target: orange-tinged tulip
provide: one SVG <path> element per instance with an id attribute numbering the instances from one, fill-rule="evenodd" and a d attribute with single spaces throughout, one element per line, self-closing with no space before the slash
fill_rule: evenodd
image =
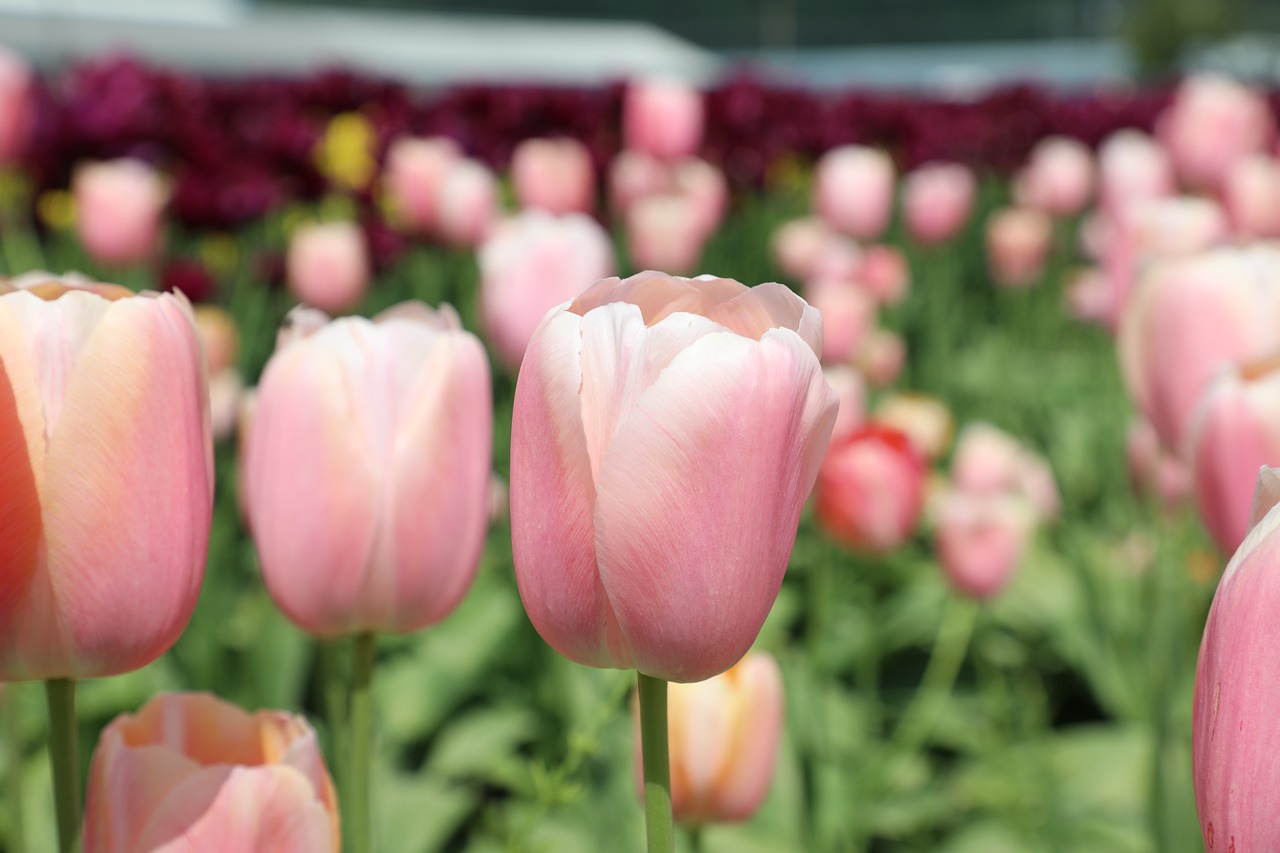
<path id="1" fill-rule="evenodd" d="M 99 677 L 135 669 L 158 657 L 178 638 L 195 605 L 203 575 L 211 513 L 212 453 L 206 371 L 190 308 L 183 296 L 140 294 L 110 285 L 80 285 L 53 278 L 23 282 L 26 289 L 0 294 L 0 680 Z"/>
<path id="2" fill-rule="evenodd" d="M 134 715 L 120 715 L 102 733 L 90 769 L 84 828 L 84 853 L 179 853 L 183 851 L 242 853 L 335 853 L 340 846 L 336 797 L 312 728 L 302 717 L 272 710 L 250 714 L 207 693 L 156 695 Z"/>
<path id="3" fill-rule="evenodd" d="M 1034 284 L 1042 274 L 1052 240 L 1052 222 L 1046 214 L 1038 210 L 1022 208 L 1005 208 L 991 215 L 987 221 L 985 238 L 989 273 L 996 283 L 1009 287 L 1025 287 Z"/>

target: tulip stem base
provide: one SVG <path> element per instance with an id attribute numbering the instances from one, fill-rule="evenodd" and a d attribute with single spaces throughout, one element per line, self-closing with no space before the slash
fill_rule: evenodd
<path id="1" fill-rule="evenodd" d="M 23 793 L 23 770 L 24 744 L 22 735 L 20 707 L 13 686 L 8 686 L 8 700 L 0 699 L 0 715 L 3 719 L 3 729 L 6 769 L 5 786 L 7 805 L 7 815 L 6 834 L 4 839 L 5 849 L 13 853 L 23 853 L 26 849 L 24 834 Z"/>
<path id="2" fill-rule="evenodd" d="M 642 762 L 644 777 L 644 798 L 648 853 L 674 853 L 674 827 L 670 786 L 667 696 L 667 681 L 637 673 L 641 728 Z"/>
<path id="3" fill-rule="evenodd" d="M 376 635 L 370 632 L 355 635 L 351 685 L 349 743 L 352 750 L 348 767 L 348 805 L 347 818 L 349 822 L 351 847 L 354 853 L 369 853 L 372 849 L 372 825 L 370 815 L 370 774 L 373 733 L 372 692 L 371 687 L 376 648 Z"/>
<path id="4" fill-rule="evenodd" d="M 60 853 L 70 853 L 78 848 L 81 814 L 80 783 L 78 769 L 78 756 L 75 708 L 75 682 L 70 679 L 52 679 L 45 682 L 49 717 L 49 743 Z"/>

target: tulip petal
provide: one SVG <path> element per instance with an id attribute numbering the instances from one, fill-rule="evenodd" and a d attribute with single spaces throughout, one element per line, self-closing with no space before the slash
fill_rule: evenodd
<path id="1" fill-rule="evenodd" d="M 600 576 L 641 672 L 675 681 L 700 681 L 729 667 L 748 650 L 775 599 L 789 560 L 801 508 L 811 489 L 835 419 L 837 401 L 809 347 L 794 331 L 773 329 L 758 343 L 731 333 L 707 335 L 681 352 L 643 395 L 606 452 L 598 481 L 594 531 Z"/>
<path id="2" fill-rule="evenodd" d="M 716 797 L 715 812 L 721 820 L 745 820 L 757 810 L 767 794 L 772 780 L 783 722 L 784 706 L 782 677 L 776 661 L 768 655 L 753 654 L 746 657 L 736 670 L 742 686 L 737 702 L 734 732 L 730 735 L 737 747 L 731 763 L 724 767 L 715 789 Z"/>
<path id="3" fill-rule="evenodd" d="M 1259 473 L 1256 485 L 1248 525 L 1250 531 L 1280 502 L 1280 469 L 1263 466 Z"/>
<path id="4" fill-rule="evenodd" d="M 131 745 L 116 722 L 102 733 L 94 758 L 85 811 L 85 849 L 94 853 L 131 853 L 139 849 L 140 838 L 153 816 L 152 808 L 188 777 L 199 772 L 201 765 L 177 751 L 158 745 Z"/>

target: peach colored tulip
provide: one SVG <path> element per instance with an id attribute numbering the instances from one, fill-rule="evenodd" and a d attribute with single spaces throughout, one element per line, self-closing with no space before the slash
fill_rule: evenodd
<path id="1" fill-rule="evenodd" d="M 875 239 L 886 229 L 892 211 L 895 176 L 893 163 L 884 151 L 851 145 L 836 148 L 826 153 L 819 161 L 814 175 L 813 196 L 813 209 L 837 230 L 859 239 Z"/>
<path id="2" fill-rule="evenodd" d="M 518 368 L 530 339 L 545 314 L 560 303 L 571 300 L 593 283 L 615 271 L 611 238 L 595 220 L 579 213 L 557 218 L 535 209 L 519 215 L 481 246 L 478 255 L 480 274 L 480 311 L 486 335 L 503 363 L 513 370 Z"/>
<path id="3" fill-rule="evenodd" d="M 1189 447 L 1197 504 L 1201 516 L 1223 553 L 1232 554 L 1243 541 L 1248 531 L 1249 507 L 1258 470 L 1280 460 L 1280 360 L 1274 357 L 1263 363 L 1225 370 L 1208 388 L 1198 405 L 1189 436 Z"/>
<path id="4" fill-rule="evenodd" d="M 383 177 L 384 188 L 392 200 L 396 211 L 411 228 L 421 233 L 433 233 L 437 225 L 437 201 L 440 185 L 455 163 L 462 159 L 463 154 L 457 143 L 446 137 L 417 138 L 413 137 L 401 137 L 393 142 L 388 149 Z"/>
<path id="5" fill-rule="evenodd" d="M 1132 398 L 1156 430 L 1165 448 L 1182 454 L 1193 410 L 1211 379 L 1225 367 L 1250 363 L 1280 352 L 1280 326 L 1268 318 L 1280 317 L 1280 248 L 1260 244 L 1246 248 L 1219 248 L 1191 258 L 1165 262 L 1148 270 L 1123 317 L 1119 342 L 1120 365 Z"/>
<path id="6" fill-rule="evenodd" d="M 516 146 L 512 156 L 511 176 L 516 196 L 522 207 L 540 209 L 553 214 L 589 213 L 595 209 L 596 180 L 590 153 L 585 145 L 575 139 L 564 137 L 525 140 Z"/>
<path id="7" fill-rule="evenodd" d="M 213 480 L 207 375 L 189 304 L 182 296 L 133 293 L 112 285 L 75 285 L 52 279 L 0 295 L 0 519 L 0 673 L 0 680 L 82 678 L 122 673 L 148 664 L 173 644 L 187 623 L 200 591 L 210 526 Z"/>
<path id="8" fill-rule="evenodd" d="M 750 652 L 729 670 L 702 682 L 670 685 L 668 696 L 668 732 L 672 805 L 675 821 L 695 826 L 713 822 L 735 822 L 750 819 L 761 806 L 770 789 L 784 721 L 784 693 L 781 672 L 773 656 L 763 652 Z M 643 786 L 638 703 L 633 703 L 637 781 Z"/>
<path id="9" fill-rule="evenodd" d="M 996 283 L 1008 287 L 1025 287 L 1035 283 L 1042 275 L 1052 238 L 1052 223 L 1048 216 L 1041 211 L 1023 208 L 1006 208 L 995 213 L 988 219 L 986 230 L 986 248 L 989 274 Z"/>
<path id="10" fill-rule="evenodd" d="M 806 286 L 805 291 L 809 304 L 821 313 L 824 332 L 820 357 L 824 364 L 850 363 L 860 351 L 868 335 L 874 328 L 876 317 L 876 302 L 864 289 L 850 282 L 840 281 L 817 281 Z"/>
<path id="11" fill-rule="evenodd" d="M 866 381 L 859 371 L 845 363 L 824 367 L 823 373 L 826 380 L 835 392 L 838 400 L 838 412 L 829 442 L 834 443 L 847 437 L 862 427 L 866 420 Z"/>
<path id="12" fill-rule="evenodd" d="M 700 260 L 707 235 L 700 230 L 702 214 L 690 198 L 680 195 L 657 195 L 639 199 L 627 210 L 626 225 L 631 266 L 640 269 L 662 269 L 685 273 L 694 271 Z"/>
<path id="13" fill-rule="evenodd" d="M 951 239 L 963 229 L 972 211 L 976 190 L 976 180 L 972 170 L 960 164 L 935 162 L 922 165 L 903 178 L 903 204 L 906 226 L 913 239 L 924 244 L 937 244 Z"/>
<path id="14" fill-rule="evenodd" d="M 158 249 L 161 237 L 161 215 L 169 195 L 162 177 L 150 166 L 135 159 L 120 159 L 106 162 L 82 164 L 76 168 L 72 181 L 75 202 L 77 235 L 89 254 L 104 264 L 124 266 L 138 263 L 152 257 Z"/>
<path id="15" fill-rule="evenodd" d="M 1266 155 L 1248 155 L 1235 162 L 1227 174 L 1223 190 L 1225 205 L 1229 213 L 1233 228 L 1237 235 L 1247 238 L 1280 238 L 1280 160 Z"/>
<path id="16" fill-rule="evenodd" d="M 1215 853 L 1280 850 L 1280 812 L 1275 808 L 1280 791 L 1280 767 L 1274 759 L 1280 748 L 1280 719 L 1274 711 L 1280 704 L 1280 679 L 1276 679 L 1277 641 L 1275 615 L 1280 603 L 1280 588 L 1276 587 L 1280 515 L 1274 508 L 1280 497 L 1280 485 L 1275 468 L 1261 471 L 1248 523 L 1250 531 L 1224 571 L 1215 593 L 1201 643 L 1195 683 L 1192 728 L 1194 781 L 1196 805 L 1206 849 Z"/>
<path id="17" fill-rule="evenodd" d="M 1094 174 L 1093 156 L 1089 148 L 1077 140 L 1059 136 L 1050 136 L 1040 141 L 1031 152 L 1030 159 L 1015 183 L 1015 196 L 1020 206 L 1042 211 L 1053 216 L 1071 216 L 1080 212 L 1088 202 L 1093 192 Z"/>
<path id="18" fill-rule="evenodd" d="M 1103 141 L 1098 154 L 1099 201 L 1102 207 L 1110 215 L 1115 215 L 1132 202 L 1169 197 L 1177 193 L 1172 164 L 1163 148 L 1149 136 L 1136 130 L 1127 129 L 1116 132 Z"/>
<path id="19" fill-rule="evenodd" d="M 979 599 L 988 599 L 999 593 L 1012 578 L 1022 560 L 1034 527 L 1034 512 L 1025 501 L 1008 494 L 974 495 L 956 491 L 943 497 L 937 512 L 935 536 L 937 553 L 948 581 L 961 593 Z"/>
<path id="20" fill-rule="evenodd" d="M 890 246 L 876 245 L 864 248 L 856 280 L 881 305 L 900 303 L 907 295 L 910 288 L 910 272 L 905 259 L 900 251 Z"/>
<path id="21" fill-rule="evenodd" d="M 877 554 L 887 553 L 902 545 L 915 531 L 924 502 L 925 468 L 923 459 L 907 435 L 897 430 L 870 424 L 840 443 L 832 444 L 818 474 L 816 507 L 818 521 L 834 537 L 851 548 Z"/>
<path id="22" fill-rule="evenodd" d="M 372 273 L 363 230 L 354 221 L 302 224 L 291 234 L 286 259 L 286 274 L 290 291 L 303 303 L 328 313 L 342 313 L 353 309 L 363 298 L 369 286 Z"/>
<path id="23" fill-rule="evenodd" d="M 866 335 L 854 358 L 855 363 L 874 387 L 881 388 L 894 384 L 899 377 L 906 361 L 906 344 L 902 337 L 893 331 L 874 327 Z"/>
<path id="24" fill-rule="evenodd" d="M 801 509 L 813 483 L 836 416 L 837 399 L 822 377 L 817 355 L 822 333 L 820 314 L 784 286 L 770 283 L 752 288 L 707 276 L 686 280 L 648 271 L 626 279 L 605 279 L 544 320 L 526 352 L 515 394 L 511 457 L 511 524 L 516 577 L 529 618 L 547 643 L 571 660 L 593 666 L 627 668 L 670 681 L 698 681 L 723 671 L 744 656 L 776 598 L 790 555 Z"/>
<path id="25" fill-rule="evenodd" d="M 778 227 L 771 239 L 772 254 L 775 264 L 790 280 L 801 281 L 813 278 L 814 270 L 819 255 L 830 241 L 835 237 L 835 232 L 819 217 L 807 217 L 789 221 Z"/>
<path id="26" fill-rule="evenodd" d="M 497 178 L 485 165 L 473 159 L 463 159 L 453 164 L 439 184 L 436 198 L 438 227 L 441 234 L 447 241 L 458 246 L 475 246 L 482 242 L 494 226 L 500 214 Z"/>
<path id="27" fill-rule="evenodd" d="M 335 320 L 314 333 L 288 342 L 273 355 L 262 375 L 246 448 L 247 508 L 268 591 L 287 616 L 310 633 L 329 636 L 368 632 L 408 632 L 442 620 L 458 603 L 474 577 L 486 529 L 491 467 L 492 408 L 487 360 L 478 338 L 460 329 L 452 311 L 437 314 L 420 303 L 407 303 L 371 321 L 354 317 Z"/>
<path id="28" fill-rule="evenodd" d="M 949 409 L 942 400 L 917 393 L 898 393 L 884 398 L 872 416 L 874 422 L 905 433 L 923 457 L 930 460 L 939 459 L 950 447 L 954 430 L 953 418 Z"/>
<path id="29" fill-rule="evenodd" d="M 1173 509 L 1185 503 L 1192 492 L 1191 471 L 1181 459 L 1163 448 L 1153 427 L 1146 420 L 1138 420 L 1130 426 L 1126 439 L 1126 451 L 1131 484 L 1138 494 L 1154 496 L 1167 508 Z"/>
<path id="30" fill-rule="evenodd" d="M 708 237 L 717 230 L 726 212 L 729 194 L 726 178 L 719 168 L 703 160 L 695 158 L 686 158 L 674 164 L 671 174 L 674 191 L 688 199 L 695 209 L 695 229 Z"/>
<path id="31" fill-rule="evenodd" d="M 194 320 L 199 337 L 204 349 L 209 373 L 213 375 L 235 366 L 239 350 L 239 334 L 235 321 L 225 309 L 211 305 L 199 305 L 194 308 Z"/>
<path id="32" fill-rule="evenodd" d="M 702 93 L 678 80 L 655 80 L 633 81 L 627 86 L 623 108 L 623 129 L 626 148 L 641 151 L 661 159 L 674 159 L 694 155 L 701 146 L 704 122 L 704 110 Z"/>
<path id="33" fill-rule="evenodd" d="M 673 179 L 669 165 L 644 152 L 625 149 L 617 155 L 610 165 L 608 178 L 610 203 L 615 212 L 625 214 L 634 202 L 644 197 L 673 192 Z"/>
<path id="34" fill-rule="evenodd" d="M 84 853 L 178 853 L 182 851 L 222 851 L 244 853 L 337 853 L 340 847 L 338 808 L 334 787 L 325 766 L 315 732 L 303 717 L 276 711 L 248 713 L 207 693 L 177 693 L 154 696 L 135 715 L 122 714 L 103 730 L 93 756 L 87 792 L 84 829 Z"/>
<path id="35" fill-rule="evenodd" d="M 951 468 L 952 480 L 956 489 L 975 495 L 1012 494 L 1025 499 L 1042 521 L 1054 520 L 1059 513 L 1061 500 L 1053 473 L 1045 461 L 1021 444 L 1016 438 L 988 423 L 975 422 L 965 426 L 957 440 Z"/>
<path id="36" fill-rule="evenodd" d="M 32 74 L 28 63 L 20 56 L 0 47 L 0 164 L 14 161 L 25 152 L 31 127 L 33 107 L 32 86 Z"/>
<path id="37" fill-rule="evenodd" d="M 1173 103 L 1157 122 L 1157 135 L 1169 153 L 1181 178 L 1193 188 L 1216 189 L 1226 177 L 1232 165 L 1244 156 L 1264 151 L 1274 136 L 1275 122 L 1268 104 L 1263 95 L 1223 75 L 1208 72 L 1188 78 L 1180 85 Z"/>

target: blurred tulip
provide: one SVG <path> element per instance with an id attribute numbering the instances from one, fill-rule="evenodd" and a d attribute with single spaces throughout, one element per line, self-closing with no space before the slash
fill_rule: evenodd
<path id="1" fill-rule="evenodd" d="M 303 303 L 328 313 L 341 313 L 353 309 L 363 298 L 369 286 L 371 273 L 367 247 L 363 233 L 355 222 L 312 223 L 299 226 L 290 237 L 286 261 L 289 290 Z"/>
<path id="2" fill-rule="evenodd" d="M 552 647 L 575 662 L 604 667 L 633 667 L 652 677 L 684 682 L 710 678 L 739 660 L 754 640 L 777 595 L 791 552 L 802 506 L 813 483 L 836 416 L 837 398 L 822 376 L 816 354 L 822 335 L 820 315 L 781 284 L 752 287 L 707 276 L 687 280 L 649 272 L 598 282 L 562 310 L 547 315 L 526 352 L 515 395 L 511 459 L 511 524 L 517 583 L 532 624 Z"/>
<path id="3" fill-rule="evenodd" d="M 1060 497 L 1053 474 L 1045 461 L 1025 447 L 1011 435 L 988 423 L 974 422 L 964 427 L 957 440 L 951 468 L 952 481 L 956 489 L 973 495 L 1014 494 L 1023 498 L 1034 508 L 1040 520 L 1049 521 L 1056 518 L 1060 510 Z"/>
<path id="4" fill-rule="evenodd" d="M 452 310 L 435 313 L 420 303 L 407 303 L 375 319 L 343 318 L 284 344 L 271 358 L 262 375 L 245 453 L 246 505 L 268 592 L 289 618 L 312 634 L 334 636 L 368 632 L 409 632 L 441 620 L 457 605 L 474 577 L 486 529 L 491 465 L 492 408 L 488 366 L 480 341 L 460 328 Z"/>
<path id="5" fill-rule="evenodd" d="M 815 212 L 839 231 L 859 239 L 875 239 L 886 229 L 892 211 L 895 175 L 893 164 L 888 155 L 879 150 L 858 146 L 843 146 L 827 152 L 818 162 L 813 181 L 813 205 Z"/>
<path id="6" fill-rule="evenodd" d="M 83 164 L 77 167 L 72 180 L 75 202 L 77 235 L 89 254 L 104 264 L 123 266 L 139 263 L 152 257 L 158 250 L 161 237 L 161 215 L 169 194 L 161 175 L 148 165 L 132 158 L 111 161 Z"/>
<path id="7" fill-rule="evenodd" d="M 514 149 L 511 165 L 511 177 L 520 207 L 540 209 L 553 214 L 589 213 L 595 209 L 596 180 L 590 152 L 580 141 L 566 137 L 526 139 Z"/>
<path id="8" fill-rule="evenodd" d="M 480 247 L 478 257 L 480 272 L 480 312 L 486 335 L 503 363 L 512 370 L 518 368 L 530 339 L 546 313 L 557 305 L 571 300 L 593 283 L 615 271 L 611 238 L 595 220 L 579 213 L 558 218 L 534 209 L 521 214 L 499 230 Z"/>
<path id="9" fill-rule="evenodd" d="M 965 225 L 972 211 L 976 190 L 976 180 L 972 170 L 960 164 L 935 162 L 922 165 L 905 176 L 903 180 L 903 204 L 906 226 L 913 239 L 923 244 L 935 244 L 947 241 L 957 235 Z"/>
<path id="10" fill-rule="evenodd" d="M 1052 223 L 1043 212 L 1028 209 L 1008 208 L 996 212 L 987 220 L 986 245 L 989 273 L 997 284 L 1012 287 L 1024 287 L 1035 283 L 1042 275 L 1052 237 Z"/>
<path id="11" fill-rule="evenodd" d="M 951 444 L 954 427 L 952 415 L 948 407 L 942 400 L 917 393 L 900 393 L 891 395 L 882 400 L 871 418 L 875 423 L 901 431 L 909 438 L 923 457 L 932 460 L 943 456 Z"/>
<path id="12" fill-rule="evenodd" d="M 675 192 L 689 199 L 695 210 L 695 229 L 708 237 L 717 230 L 727 209 L 729 193 L 725 176 L 719 168 L 703 160 L 695 158 L 687 158 L 675 164 L 672 173 L 672 179 Z"/>
<path id="13" fill-rule="evenodd" d="M 1154 139 L 1139 131 L 1127 129 L 1116 132 L 1103 141 L 1099 149 L 1098 160 L 1099 199 L 1102 207 L 1110 215 L 1118 214 L 1124 207 L 1135 202 L 1172 196 L 1176 193 L 1176 183 L 1171 162 L 1163 148 Z"/>
<path id="14" fill-rule="evenodd" d="M 1146 420 L 1139 420 L 1130 426 L 1126 439 L 1126 452 L 1131 483 L 1136 493 L 1156 497 L 1167 509 L 1173 509 L 1181 505 L 1189 498 L 1192 488 L 1190 468 L 1180 459 L 1163 448 L 1153 427 Z M 1250 472 L 1251 479 L 1257 470 Z"/>
<path id="15" fill-rule="evenodd" d="M 1280 786 L 1280 769 L 1274 759 L 1280 748 L 1280 720 L 1274 712 L 1280 704 L 1280 679 L 1276 679 L 1277 639 L 1275 616 L 1280 597 L 1276 532 L 1280 516 L 1273 508 L 1280 497 L 1280 483 L 1275 469 L 1264 469 L 1260 474 L 1245 539 L 1228 564 L 1217 587 L 1200 646 L 1193 705 L 1193 774 L 1197 810 L 1207 851 L 1259 851 L 1280 849 L 1280 814 L 1275 807 Z"/>
<path id="16" fill-rule="evenodd" d="M 694 272 L 701 258 L 706 236 L 700 229 L 702 214 L 691 199 L 678 195 L 657 195 L 637 200 L 626 213 L 626 226 L 631 266 L 637 269 L 662 269 L 683 273 Z"/>
<path id="17" fill-rule="evenodd" d="M 1094 267 L 1076 271 L 1069 279 L 1064 292 L 1064 302 L 1069 315 L 1078 320 L 1107 325 L 1111 323 L 1115 308 L 1113 301 L 1113 290 L 1105 274 Z"/>
<path id="18" fill-rule="evenodd" d="M 823 324 L 823 336 L 820 356 L 824 364 L 850 363 L 861 350 L 877 319 L 875 301 L 864 289 L 850 282 L 840 281 L 819 281 L 807 284 L 805 291 L 809 304 L 821 313 Z"/>
<path id="19" fill-rule="evenodd" d="M 765 652 L 751 652 L 726 672 L 700 682 L 670 685 L 668 696 L 668 731 L 672 806 L 676 822 L 696 826 L 707 823 L 745 821 L 754 815 L 765 799 L 771 786 L 784 720 L 784 692 L 781 672 L 774 658 Z M 642 784 L 638 705 L 634 711 L 637 781 Z"/>
<path id="20" fill-rule="evenodd" d="M 1179 87 L 1173 102 L 1157 122 L 1157 135 L 1169 153 L 1181 178 L 1193 188 L 1217 189 L 1235 162 L 1247 155 L 1264 151 L 1273 139 L 1275 124 L 1269 105 L 1263 95 L 1221 74 L 1202 73 L 1186 79 Z"/>
<path id="21" fill-rule="evenodd" d="M 830 439 L 831 443 L 842 440 L 862 427 L 866 420 L 866 381 L 858 370 L 846 364 L 836 364 L 823 368 L 824 378 L 836 393 L 838 402 L 838 412 Z"/>
<path id="22" fill-rule="evenodd" d="M 615 157 L 609 167 L 609 185 L 610 203 L 615 212 L 626 213 L 634 202 L 642 198 L 672 192 L 672 178 L 668 165 L 644 152 L 624 149 Z"/>
<path id="23" fill-rule="evenodd" d="M 873 386 L 880 388 L 892 385 L 899 377 L 906 361 L 906 344 L 901 336 L 890 330 L 873 328 L 865 336 L 855 358 L 855 363 Z"/>
<path id="24" fill-rule="evenodd" d="M 0 165 L 15 161 L 26 152 L 34 112 L 32 75 L 30 67 L 24 58 L 0 47 Z"/>
<path id="25" fill-rule="evenodd" d="M 456 162 L 464 158 L 461 149 L 452 139 L 444 137 L 419 138 L 401 137 L 392 143 L 387 152 L 383 182 L 385 190 L 392 200 L 396 211 L 411 228 L 422 233 L 432 233 L 437 227 L 439 187 Z"/>
<path id="26" fill-rule="evenodd" d="M 926 470 L 923 459 L 908 436 L 898 430 L 873 424 L 856 432 L 840 443 L 833 443 L 822 464 L 817 480 L 816 503 L 817 519 L 829 534 L 851 548 L 876 554 L 887 553 L 902 545 L 916 529 L 923 505 Z"/>
<path id="27" fill-rule="evenodd" d="M 857 276 L 858 283 L 870 293 L 878 304 L 897 304 L 907 296 L 910 288 L 910 271 L 903 255 L 897 248 L 881 245 L 875 245 L 864 248 Z"/>
<path id="28" fill-rule="evenodd" d="M 989 599 L 1002 591 L 1019 567 L 1034 528 L 1034 512 L 1024 500 L 1010 494 L 976 495 L 955 491 L 941 500 L 936 521 L 935 539 L 938 556 L 948 581 L 959 592 L 978 599 Z"/>
<path id="29" fill-rule="evenodd" d="M 1280 160 L 1261 154 L 1247 156 L 1235 162 L 1227 174 L 1223 190 L 1224 200 L 1235 234 L 1248 238 L 1280 238 Z"/>
<path id="30" fill-rule="evenodd" d="M 80 678 L 117 674 L 147 665 L 172 645 L 186 625 L 200 592 L 210 525 L 213 482 L 207 375 L 189 304 L 179 295 L 133 293 L 112 285 L 78 285 L 52 278 L 0 295 L 0 519 L 0 680 Z"/>
<path id="31" fill-rule="evenodd" d="M 791 280 L 802 281 L 812 278 L 818 256 L 836 233 L 819 217 L 807 217 L 789 221 L 778 227 L 773 234 L 771 244 L 773 259 L 778 268 Z"/>
<path id="32" fill-rule="evenodd" d="M 857 282 L 863 272 L 864 252 L 855 240 L 833 232 L 829 239 L 819 246 L 812 260 L 806 281 L 828 281 Z"/>
<path id="33" fill-rule="evenodd" d="M 1093 192 L 1094 174 L 1093 156 L 1089 148 L 1077 140 L 1059 136 L 1050 136 L 1040 141 L 1031 152 L 1030 160 L 1015 182 L 1015 197 L 1019 206 L 1041 211 L 1057 217 L 1071 216 L 1080 212 L 1088 202 Z"/>
<path id="34" fill-rule="evenodd" d="M 633 80 L 626 88 L 623 109 L 623 129 L 626 148 L 641 151 L 661 159 L 675 159 L 696 154 L 702 143 L 704 120 L 703 96 L 699 91 L 677 80 Z"/>
<path id="35" fill-rule="evenodd" d="M 437 192 L 437 220 L 440 233 L 449 242 L 458 246 L 476 246 L 485 239 L 500 215 L 497 179 L 491 170 L 477 160 L 465 159 L 455 162 L 441 180 Z"/>
<path id="36" fill-rule="evenodd" d="M 276 711 L 259 711 L 252 715 L 207 693 L 177 693 L 154 696 L 134 715 L 122 714 L 103 730 L 92 760 L 85 812 L 84 853 L 148 853 L 152 851 L 235 851 L 241 853 L 337 853 L 340 846 L 338 809 L 334 787 L 326 769 L 315 732 L 302 717 Z"/>
<path id="37" fill-rule="evenodd" d="M 238 349 L 238 333 L 233 319 L 224 309 L 203 304 L 195 309 L 195 325 L 204 350 L 210 378 L 210 412 L 214 439 L 220 441 L 226 439 L 235 431 L 239 415 L 239 397 L 243 390 L 243 379 L 235 366 Z"/>

